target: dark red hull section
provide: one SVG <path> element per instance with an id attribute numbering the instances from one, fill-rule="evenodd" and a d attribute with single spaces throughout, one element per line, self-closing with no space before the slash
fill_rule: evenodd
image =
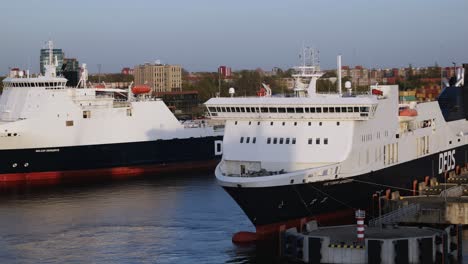
<path id="1" fill-rule="evenodd" d="M 303 229 L 306 223 L 313 220 L 317 221 L 319 225 L 324 226 L 336 225 L 351 224 L 350 220 L 352 220 L 355 212 L 353 209 L 348 209 L 346 210 L 342 210 L 330 213 L 328 213 L 312 216 L 314 217 L 306 217 L 273 224 L 263 225 L 256 226 L 256 232 L 258 240 L 264 240 L 272 238 L 276 238 L 280 232 L 290 228 L 297 228 L 299 232 Z"/>
<path id="2" fill-rule="evenodd" d="M 208 170 L 213 170 L 219 161 L 217 160 L 209 160 L 205 161 L 199 161 L 150 165 L 126 166 L 109 168 L 89 169 L 77 170 L 55 171 L 37 172 L 0 174 L 0 187 L 8 187 L 26 184 L 58 184 L 58 183 L 71 180 L 76 181 L 96 180 L 105 178 L 118 179 L 140 176 L 167 173 Z"/>

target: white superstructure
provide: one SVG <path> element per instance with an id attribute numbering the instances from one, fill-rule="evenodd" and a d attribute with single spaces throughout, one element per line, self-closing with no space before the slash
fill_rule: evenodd
<path id="1" fill-rule="evenodd" d="M 437 101 L 406 104 L 399 104 L 398 85 L 373 85 L 367 94 L 354 95 L 348 92 L 334 94 L 321 94 L 316 92 L 315 82 L 321 73 L 315 67 L 300 68 L 296 77 L 296 97 L 213 98 L 205 103 L 210 114 L 213 119 L 227 120 L 223 145 L 223 158 L 216 170 L 216 176 L 222 186 L 229 187 L 268 187 L 336 180 L 339 182 L 351 177 L 377 171 L 423 157 L 446 151 L 439 163 L 431 166 L 438 166 L 439 173 L 455 168 L 454 154 L 448 151 L 467 144 L 468 124 L 465 119 L 446 122 Z M 306 93 L 302 79 L 310 79 Z"/>
<path id="2" fill-rule="evenodd" d="M 87 73 L 85 68 L 79 87 L 66 87 L 67 79 L 57 76 L 52 54 L 53 45 L 49 41 L 50 59 L 44 76 L 11 76 L 3 80 L 4 88 L 0 100 L 0 150 L 10 149 L 43 148 L 104 144 L 161 140 L 183 138 L 195 138 L 222 135 L 222 130 L 216 132 L 213 127 L 201 122 L 197 127 L 188 127 L 178 121 L 162 100 L 149 97 L 145 94 L 133 95 L 131 89 L 106 89 L 87 87 L 86 80 Z"/>

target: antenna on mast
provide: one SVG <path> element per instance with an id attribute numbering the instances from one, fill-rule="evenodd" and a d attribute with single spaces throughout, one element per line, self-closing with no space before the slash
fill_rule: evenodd
<path id="1" fill-rule="evenodd" d="M 53 63 L 53 42 L 54 41 L 50 40 L 47 42 L 47 46 L 49 54 L 48 58 L 48 62 L 45 66 L 45 76 L 54 77 L 56 77 L 56 65 L 58 62 L 56 58 L 56 63 Z"/>

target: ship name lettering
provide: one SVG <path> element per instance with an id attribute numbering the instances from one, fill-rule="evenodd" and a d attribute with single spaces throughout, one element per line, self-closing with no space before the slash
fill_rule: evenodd
<path id="1" fill-rule="evenodd" d="M 341 180 L 335 181 L 324 183 L 324 186 L 327 186 L 341 184 L 348 183 L 354 181 L 351 179 L 344 179 L 346 180 Z"/>
<path id="2" fill-rule="evenodd" d="M 40 152 L 38 153 L 47 152 L 58 152 L 61 150 L 59 149 L 36 149 L 35 152 Z"/>
<path id="3" fill-rule="evenodd" d="M 448 171 L 455 169 L 456 164 L 455 157 L 455 150 L 450 150 L 452 151 L 447 151 L 439 154 L 439 174 Z"/>

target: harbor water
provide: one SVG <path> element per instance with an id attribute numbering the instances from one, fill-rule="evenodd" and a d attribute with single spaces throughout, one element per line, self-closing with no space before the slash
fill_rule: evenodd
<path id="1" fill-rule="evenodd" d="M 184 175 L 169 175 L 108 182 L 98 182 L 83 184 L 70 183 L 63 185 L 47 187 L 25 187 L 3 190 L 0 199 L 0 263 L 281 263 L 270 248 L 258 245 L 244 246 L 237 246 L 231 243 L 232 234 L 239 231 L 254 231 L 253 227 L 240 209 L 228 195 L 217 185 L 215 177 L 210 174 L 188 174 Z M 465 242 L 465 252 L 468 247 Z"/>

